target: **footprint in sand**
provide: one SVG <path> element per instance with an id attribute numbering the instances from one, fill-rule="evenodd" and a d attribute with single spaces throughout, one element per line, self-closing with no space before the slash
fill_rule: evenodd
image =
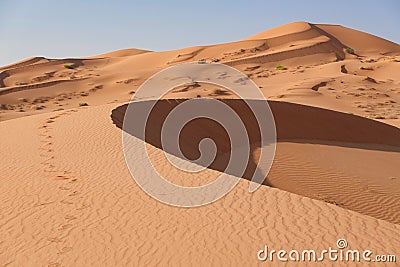
<path id="1" fill-rule="evenodd" d="M 66 215 L 64 218 L 67 220 L 74 220 L 78 218 L 72 215 Z"/>
<path id="2" fill-rule="evenodd" d="M 59 243 L 62 242 L 62 239 L 57 237 L 52 237 L 54 238 L 48 238 L 48 241 L 55 243 Z"/>
<path id="3" fill-rule="evenodd" d="M 59 189 L 61 190 L 65 190 L 66 191 L 71 190 L 71 188 L 62 186 L 60 186 Z"/>
<path id="4" fill-rule="evenodd" d="M 50 180 L 59 181 L 67 180 L 71 178 L 61 175 L 57 175 L 57 176 L 50 178 Z"/>
<path id="5" fill-rule="evenodd" d="M 75 203 L 65 200 L 61 200 L 60 203 L 70 205 L 74 204 Z"/>
<path id="6" fill-rule="evenodd" d="M 72 197 L 73 196 L 79 195 L 79 192 L 78 191 L 74 191 L 74 192 L 68 195 L 68 196 Z"/>
<path id="7" fill-rule="evenodd" d="M 87 208 L 91 206 L 87 204 L 83 204 L 82 206 L 76 209 L 77 210 L 82 210 Z"/>
<path id="8" fill-rule="evenodd" d="M 43 203 L 39 203 L 33 206 L 34 207 L 38 207 L 47 205 L 55 203 L 53 201 L 51 202 Z"/>
<path id="9" fill-rule="evenodd" d="M 54 159 L 54 156 L 52 156 L 48 158 L 41 162 L 41 164 L 45 164 L 43 165 L 50 164 L 47 162 L 51 160 Z M 41 157 L 45 157 L 48 155 L 42 154 L 40 154 Z"/>
<path id="10" fill-rule="evenodd" d="M 60 254 L 58 255 L 63 254 L 69 252 L 74 248 L 70 247 L 64 247 L 56 254 Z"/>
<path id="11" fill-rule="evenodd" d="M 71 224 L 63 224 L 65 225 L 61 225 L 59 229 L 61 231 L 67 230 L 68 229 L 74 225 Z"/>

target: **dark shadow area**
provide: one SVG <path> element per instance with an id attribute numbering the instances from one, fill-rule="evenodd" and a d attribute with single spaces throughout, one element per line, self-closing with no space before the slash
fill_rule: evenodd
<path id="1" fill-rule="evenodd" d="M 278 142 L 310 143 L 375 150 L 400 152 L 400 129 L 383 123 L 349 114 L 304 105 L 274 101 L 268 101 L 275 119 Z M 190 159 L 196 159 L 200 156 L 199 143 L 203 138 L 210 138 L 215 142 L 217 149 L 217 155 L 213 163 L 207 167 L 224 172 L 230 157 L 230 140 L 228 134 L 222 126 L 209 119 L 199 118 L 191 121 L 184 126 L 179 137 L 180 148 L 184 156 Z M 255 117 L 245 102 L 239 99 L 226 99 L 220 100 L 231 107 L 241 119 L 246 128 L 251 148 L 251 157 L 248 162 L 246 171 L 242 178 L 250 179 L 256 169 L 258 160 L 257 150 L 260 146 L 260 130 Z M 161 130 L 166 117 L 172 110 L 187 99 L 159 100 L 153 108 L 147 121 L 145 141 L 158 148 L 162 149 L 161 138 Z M 113 122 L 117 127 L 122 129 L 124 118 L 128 103 L 113 110 L 111 116 Z M 141 135 L 133 130 L 129 134 L 137 137 Z M 135 102 L 134 105 L 145 105 L 147 102 Z M 207 109 L 207 99 L 204 99 L 204 108 Z M 171 154 L 176 154 L 172 151 L 165 151 Z M 260 100 L 248 100 L 251 102 Z"/>
<path id="2" fill-rule="evenodd" d="M 10 76 L 8 72 L 6 71 L 0 71 L 0 88 L 5 87 L 4 79 L 5 79 Z"/>

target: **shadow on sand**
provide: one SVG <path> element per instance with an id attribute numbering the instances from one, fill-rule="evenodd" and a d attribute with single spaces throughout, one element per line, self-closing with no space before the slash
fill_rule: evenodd
<path id="1" fill-rule="evenodd" d="M 400 152 L 400 129 L 396 127 L 354 115 L 304 105 L 274 101 L 268 101 L 275 120 L 278 142 L 311 143 L 364 149 Z M 199 143 L 203 138 L 210 138 L 215 142 L 217 149 L 216 159 L 208 167 L 222 172 L 226 169 L 230 156 L 230 140 L 228 134 L 222 126 L 209 119 L 199 118 L 191 121 L 184 126 L 179 137 L 179 144 L 183 155 L 189 159 L 196 159 L 200 156 Z M 230 106 L 240 117 L 246 128 L 251 148 L 251 156 L 248 161 L 246 170 L 242 178 L 250 180 L 257 167 L 258 159 L 258 150 L 260 146 L 260 130 L 255 117 L 245 102 L 239 99 L 226 99 L 219 100 Z M 149 116 L 146 126 L 146 133 L 144 141 L 162 150 L 161 135 L 161 128 L 168 114 L 177 106 L 188 99 L 175 99 L 173 100 L 161 100 L 156 103 Z M 112 121 L 118 128 L 122 129 L 124 118 L 128 103 L 114 109 L 111 115 Z M 130 135 L 140 138 L 141 134 L 133 128 L 129 131 Z M 135 102 L 135 105 L 146 105 L 150 102 Z M 207 100 L 204 98 L 204 108 L 207 108 Z M 171 154 L 178 155 L 173 151 L 165 151 Z M 268 185 L 267 179 L 263 183 Z M 249 100 L 253 102 L 262 100 Z"/>

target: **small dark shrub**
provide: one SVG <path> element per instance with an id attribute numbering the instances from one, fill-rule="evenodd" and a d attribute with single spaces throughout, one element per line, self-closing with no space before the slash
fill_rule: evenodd
<path id="1" fill-rule="evenodd" d="M 64 68 L 71 69 L 73 69 L 73 65 L 69 64 L 64 64 Z"/>
<path id="2" fill-rule="evenodd" d="M 275 69 L 280 70 L 287 70 L 287 68 L 281 65 L 279 65 L 275 67 L 277 68 Z"/>
<path id="3" fill-rule="evenodd" d="M 346 46 L 345 51 L 350 54 L 355 55 L 355 51 L 351 48 L 347 47 Z"/>
<path id="4" fill-rule="evenodd" d="M 213 89 L 213 94 L 218 95 L 226 94 L 225 93 L 225 91 L 220 89 L 215 89 L 214 91 Z"/>

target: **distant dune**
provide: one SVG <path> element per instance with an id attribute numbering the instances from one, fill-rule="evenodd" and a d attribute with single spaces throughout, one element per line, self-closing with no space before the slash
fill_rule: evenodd
<path id="1" fill-rule="evenodd" d="M 138 49 L 130 48 L 132 49 L 127 49 L 119 50 L 103 54 L 97 55 L 98 56 L 93 56 L 93 58 L 100 58 L 119 57 L 124 57 L 137 55 L 149 52 L 151 52 L 152 51 Z"/>
<path id="2" fill-rule="evenodd" d="M 54 59 L 34 57 L 0 68 L 0 154 L 1 158 L 0 219 L 1 241 L 0 266 L 168 266 L 172 265 L 239 266 L 258 265 L 257 252 L 267 244 L 274 249 L 324 249 L 335 247 L 338 238 L 346 238 L 350 249 L 368 249 L 375 252 L 400 255 L 400 84 L 400 45 L 378 37 L 342 26 L 294 22 L 230 43 L 158 52 L 131 48 L 83 58 Z M 196 208 L 177 208 L 160 203 L 146 194 L 133 180 L 125 163 L 121 142 L 121 129 L 127 103 L 145 80 L 162 69 L 181 63 L 200 61 L 223 63 L 238 69 L 247 75 L 257 84 L 268 101 L 275 119 L 278 140 L 275 159 L 263 185 L 253 193 L 248 192 L 249 180 L 260 157 L 259 129 L 249 110 L 237 96 L 228 90 L 207 83 L 191 83 L 173 89 L 158 103 L 148 124 L 149 130 L 145 139 L 149 154 L 157 169 L 172 182 L 187 186 L 198 185 L 213 180 L 224 171 L 231 144 L 222 128 L 206 119 L 194 121 L 182 131 L 182 150 L 191 159 L 199 156 L 198 144 L 204 137 L 211 137 L 217 144 L 218 151 L 216 160 L 200 174 L 183 173 L 172 166 L 165 156 L 160 140 L 160 128 L 165 118 L 174 107 L 190 98 L 217 98 L 233 108 L 245 124 L 251 144 L 251 154 L 246 171 L 239 183 L 229 194 L 214 203 Z M 305 265 L 330 266 L 330 261 Z"/>
<path id="3" fill-rule="evenodd" d="M 75 107 L 82 100 L 97 104 L 107 103 L 109 97 L 126 102 L 130 97 L 129 92 L 133 91 L 147 78 L 162 68 L 180 63 L 201 60 L 213 61 L 231 65 L 249 75 L 261 88 L 268 98 L 327 108 L 344 112 L 348 112 L 373 119 L 379 119 L 399 126 L 399 111 L 396 104 L 399 100 L 398 83 L 400 45 L 372 35 L 336 25 L 311 24 L 304 22 L 295 22 L 260 33 L 238 42 L 209 46 L 195 47 L 163 52 L 154 52 L 137 49 L 126 49 L 95 56 L 85 59 L 65 59 L 57 60 L 38 57 L 25 60 L 0 69 L 0 102 L 3 112 L 0 116 L 1 120 L 39 113 L 54 109 Z M 199 95 L 206 96 L 211 93 L 200 88 L 172 94 L 171 98 L 185 98 Z M 286 70 L 275 70 L 276 65 L 282 65 Z M 47 102 L 37 109 L 37 102 Z M 310 90 L 320 84 L 324 84 L 315 90 Z M 67 64 L 72 66 L 68 69 L 63 66 Z M 102 93 L 97 95 L 99 87 Z M 24 112 L 14 112 L 20 110 Z"/>

